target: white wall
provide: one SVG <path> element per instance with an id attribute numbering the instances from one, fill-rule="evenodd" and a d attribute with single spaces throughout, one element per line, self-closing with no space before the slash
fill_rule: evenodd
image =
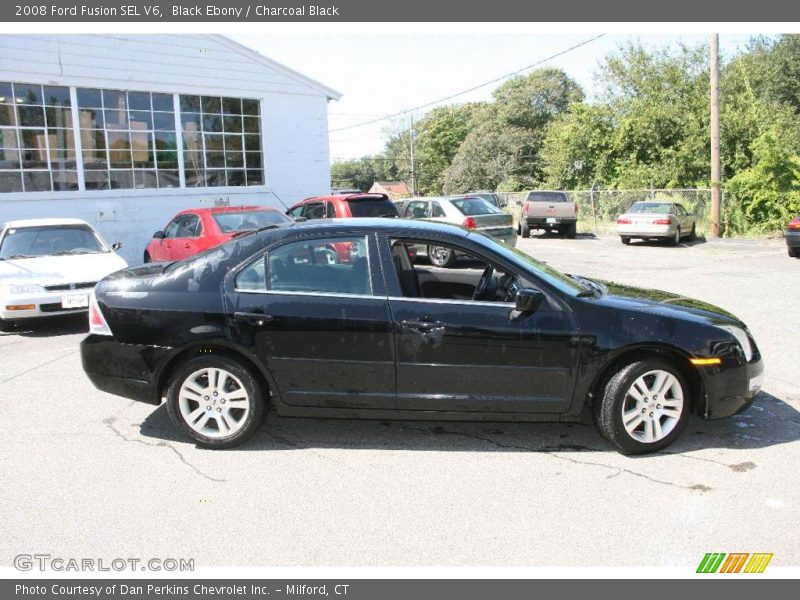
<path id="1" fill-rule="evenodd" d="M 77 217 L 91 222 L 109 242 L 123 241 L 122 256 L 132 263 L 141 262 L 143 251 L 153 232 L 163 227 L 175 212 L 192 207 L 212 206 L 218 201 L 240 204 L 258 204 L 282 207 L 278 197 L 288 204 L 302 198 L 330 192 L 329 147 L 327 129 L 327 99 L 338 94 L 219 36 L 127 35 L 90 36 L 86 35 L 0 35 L 0 81 L 5 81 L 171 93 L 221 95 L 261 99 L 265 186 L 249 187 L 18 193 L 0 193 L 0 222 L 22 218 L 51 217 Z"/>

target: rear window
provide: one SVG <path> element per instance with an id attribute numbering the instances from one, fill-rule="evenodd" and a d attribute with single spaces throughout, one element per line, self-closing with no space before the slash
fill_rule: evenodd
<path id="1" fill-rule="evenodd" d="M 493 214 L 498 214 L 502 212 L 500 209 L 481 198 L 467 198 L 469 199 L 455 200 L 450 201 L 460 212 L 466 216 L 475 216 Z"/>
<path id="2" fill-rule="evenodd" d="M 256 210 L 252 211 L 241 211 L 218 213 L 213 213 L 213 219 L 223 233 L 228 233 L 258 229 L 267 226 L 284 224 L 290 222 L 290 219 L 277 211 L 265 210 Z"/>
<path id="3" fill-rule="evenodd" d="M 559 202 L 568 202 L 568 199 L 565 193 L 559 192 L 546 191 L 542 192 L 535 191 L 533 192 L 529 192 L 526 201 L 529 202 L 548 202 L 552 203 Z"/>
<path id="4" fill-rule="evenodd" d="M 398 217 L 399 215 L 396 207 L 389 199 L 364 199 L 362 200 L 354 199 L 348 201 L 349 208 L 352 216 L 358 218 L 381 217 Z"/>
<path id="5" fill-rule="evenodd" d="M 628 213 L 646 213 L 669 214 L 673 211 L 673 205 L 669 203 L 643 202 L 637 202 L 629 209 Z"/>

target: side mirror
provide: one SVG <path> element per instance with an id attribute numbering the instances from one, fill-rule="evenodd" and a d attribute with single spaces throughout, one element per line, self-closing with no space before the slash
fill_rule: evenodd
<path id="1" fill-rule="evenodd" d="M 515 298 L 515 310 L 522 314 L 535 312 L 539 307 L 544 299 L 544 295 L 540 290 L 531 288 L 523 288 L 517 291 Z"/>
<path id="2" fill-rule="evenodd" d="M 117 251 L 123 246 L 122 242 L 114 242 L 111 246 L 112 251 L 116 252 Z"/>
<path id="3" fill-rule="evenodd" d="M 302 216 L 299 216 L 294 218 L 294 222 L 299 223 L 305 222 L 308 220 L 307 218 Z"/>
<path id="4" fill-rule="evenodd" d="M 156 231 L 153 235 L 152 237 L 155 239 L 164 239 L 165 237 L 165 235 L 163 231 Z"/>

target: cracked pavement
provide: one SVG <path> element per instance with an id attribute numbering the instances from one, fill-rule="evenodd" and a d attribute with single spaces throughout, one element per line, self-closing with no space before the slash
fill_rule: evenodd
<path id="1" fill-rule="evenodd" d="M 82 373 L 77 345 L 85 330 L 82 319 L 59 319 L 0 337 L 0 442 L 3 458 L 0 481 L 0 566 L 8 566 L 18 552 L 111 558 L 125 556 L 194 558 L 199 566 L 234 565 L 532 565 L 685 566 L 690 573 L 706 551 L 773 551 L 773 565 L 800 565 L 800 473 L 796 467 L 800 459 L 800 338 L 786 324 L 795 322 L 800 261 L 787 258 L 782 240 L 701 243 L 674 248 L 636 243 L 624 248 L 616 238 L 563 240 L 538 235 L 518 245 L 561 270 L 690 295 L 731 310 L 749 324 L 766 360 L 765 388 L 754 407 L 736 418 L 712 422 L 692 418 L 681 440 L 657 456 L 630 458 L 614 453 L 591 425 L 366 421 L 278 418 L 272 412 L 252 443 L 233 451 L 200 450 L 172 428 L 164 409 L 97 392 Z"/>

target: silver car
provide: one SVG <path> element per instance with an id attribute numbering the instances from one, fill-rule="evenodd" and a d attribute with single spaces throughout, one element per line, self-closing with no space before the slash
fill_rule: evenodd
<path id="1" fill-rule="evenodd" d="M 398 208 L 401 218 L 412 219 L 423 219 L 454 224 L 493 236 L 512 246 L 516 245 L 517 233 L 513 225 L 513 217 L 482 198 L 469 195 L 465 196 L 426 198 L 413 198 L 405 200 Z M 441 267 L 451 267 L 457 258 L 456 252 L 443 246 L 430 246 L 426 248 L 417 248 L 418 252 L 427 253 L 429 260 L 433 265 Z"/>
<path id="2" fill-rule="evenodd" d="M 693 240 L 696 236 L 696 217 L 677 202 L 652 200 L 636 202 L 623 214 L 617 220 L 617 230 L 623 244 L 629 244 L 632 239 L 661 239 L 676 246 L 683 239 Z"/>

